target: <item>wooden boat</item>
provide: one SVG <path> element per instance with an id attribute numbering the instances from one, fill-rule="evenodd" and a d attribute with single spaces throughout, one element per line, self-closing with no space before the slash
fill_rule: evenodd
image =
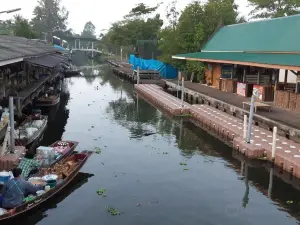
<path id="1" fill-rule="evenodd" d="M 83 72 L 79 69 L 70 69 L 66 70 L 63 72 L 66 78 L 74 76 L 78 76 L 82 74 L 80 73 Z"/>
<path id="2" fill-rule="evenodd" d="M 60 95 L 58 94 L 48 94 L 50 95 L 45 95 L 39 98 L 36 102 L 36 106 L 41 107 L 48 107 L 57 105 L 60 101 Z"/>
<path id="3" fill-rule="evenodd" d="M 41 115 L 41 111 L 39 110 L 35 110 L 32 114 L 27 117 L 20 125 L 16 131 L 16 136 L 17 136 L 15 140 L 17 145 L 27 146 L 29 145 L 40 137 L 44 132 L 47 126 L 48 118 L 47 116 L 43 115 Z"/>
<path id="4" fill-rule="evenodd" d="M 86 151 L 82 152 L 75 152 L 70 156 L 63 160 L 62 163 L 67 164 L 70 162 L 74 162 L 76 163 L 74 167 L 69 171 L 63 179 L 59 179 L 56 186 L 43 194 L 28 202 L 24 203 L 16 208 L 1 216 L 0 217 L 0 221 L 1 223 L 8 222 L 24 214 L 34 210 L 35 209 L 37 209 L 40 205 L 53 197 L 64 189 L 74 178 L 79 172 L 79 171 L 93 153 L 93 152 L 89 151 Z M 52 173 L 55 168 L 56 164 L 51 167 L 50 167 L 48 171 L 51 169 Z M 45 175 L 47 171 L 43 170 L 45 171 L 41 171 L 40 177 L 41 176 Z"/>

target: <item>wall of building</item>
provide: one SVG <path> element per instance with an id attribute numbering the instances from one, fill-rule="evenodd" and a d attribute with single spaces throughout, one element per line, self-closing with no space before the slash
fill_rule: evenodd
<path id="1" fill-rule="evenodd" d="M 287 83 L 296 83 L 296 75 L 294 74 L 290 71 L 288 71 Z M 280 70 L 279 77 L 279 82 L 282 82 L 283 84 L 285 77 L 285 70 Z"/>

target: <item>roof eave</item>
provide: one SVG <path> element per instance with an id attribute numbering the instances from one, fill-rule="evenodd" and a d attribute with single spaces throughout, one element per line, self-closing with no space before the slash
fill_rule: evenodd
<path id="1" fill-rule="evenodd" d="M 232 64 L 248 66 L 258 67 L 274 69 L 280 69 L 291 70 L 300 71 L 300 66 L 283 65 L 269 64 L 261 63 L 249 62 L 239 61 L 223 60 L 207 59 L 195 58 L 181 57 L 185 60 L 192 61 L 207 62 L 225 64 Z"/>

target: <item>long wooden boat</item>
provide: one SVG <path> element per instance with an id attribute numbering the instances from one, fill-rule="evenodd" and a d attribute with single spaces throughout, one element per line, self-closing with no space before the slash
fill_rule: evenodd
<path id="1" fill-rule="evenodd" d="M 79 69 L 73 69 L 75 70 L 71 69 L 70 70 L 66 70 L 63 72 L 65 77 L 66 78 L 76 76 L 82 75 L 81 74 L 82 71 Z"/>
<path id="2" fill-rule="evenodd" d="M 55 188 L 51 189 L 43 194 L 39 196 L 37 196 L 34 200 L 24 203 L 16 208 L 1 216 L 0 217 L 0 221 L 1 223 L 8 222 L 24 214 L 34 210 L 35 209 L 37 209 L 40 205 L 53 197 L 64 189 L 74 178 L 79 172 L 82 167 L 93 153 L 93 152 L 89 151 L 85 151 L 83 152 L 75 152 L 70 156 L 66 158 L 63 162 L 66 163 L 70 161 L 74 161 L 75 160 L 77 164 L 67 176 L 59 182 L 57 184 Z M 54 168 L 55 164 L 52 168 L 53 170 Z M 41 176 L 45 174 L 40 174 Z"/>
<path id="3" fill-rule="evenodd" d="M 39 107 L 49 107 L 57 105 L 60 101 L 60 95 L 58 94 L 52 94 L 54 95 L 44 96 L 40 97 L 36 102 L 36 106 Z"/>
<path id="4" fill-rule="evenodd" d="M 15 141 L 17 145 L 27 146 L 29 145 L 40 137 L 44 132 L 47 126 L 48 120 L 48 116 L 42 115 L 39 114 L 41 113 L 34 113 L 30 115 L 20 124 L 20 125 L 16 131 L 17 135 Z M 37 120 L 43 121 L 39 127 L 31 127 L 34 128 L 38 129 L 29 135 L 26 130 L 27 129 Z"/>

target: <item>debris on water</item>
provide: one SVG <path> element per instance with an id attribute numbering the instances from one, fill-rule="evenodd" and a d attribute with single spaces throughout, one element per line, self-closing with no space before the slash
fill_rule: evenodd
<path id="1" fill-rule="evenodd" d="M 147 132 L 149 133 L 144 133 L 143 136 L 149 136 L 157 133 L 153 132 Z"/>
<path id="2" fill-rule="evenodd" d="M 88 104 L 89 107 L 91 104 Z"/>
<path id="3" fill-rule="evenodd" d="M 136 204 L 136 206 L 141 206 L 141 204 Z"/>
<path id="4" fill-rule="evenodd" d="M 106 191 L 106 189 L 104 187 L 103 189 L 99 189 L 97 192 L 98 195 L 103 195 Z"/>
<path id="5" fill-rule="evenodd" d="M 287 204 L 293 204 L 293 201 L 291 200 L 286 201 Z"/>
<path id="6" fill-rule="evenodd" d="M 104 145 L 105 148 L 108 146 Z"/>
<path id="7" fill-rule="evenodd" d="M 185 171 L 186 171 L 190 170 L 187 168 L 182 169 Z"/>
<path id="8" fill-rule="evenodd" d="M 150 204 L 155 204 L 159 203 L 158 199 L 157 201 L 153 201 L 147 202 Z"/>
<path id="9" fill-rule="evenodd" d="M 99 139 L 95 138 L 94 141 L 97 141 Z"/>
<path id="10" fill-rule="evenodd" d="M 101 195 L 104 197 L 107 197 L 107 195 L 105 194 Z"/>
<path id="11" fill-rule="evenodd" d="M 104 165 L 103 161 L 102 164 L 103 165 Z"/>
<path id="12" fill-rule="evenodd" d="M 180 162 L 179 165 L 184 166 L 188 165 L 186 164 L 188 163 Z"/>
<path id="13" fill-rule="evenodd" d="M 108 213 L 109 213 L 113 216 L 121 215 L 120 214 L 120 212 L 116 209 L 112 207 L 106 207 Z"/>
<path id="14" fill-rule="evenodd" d="M 94 128 L 94 125 L 92 125 L 91 128 Z"/>
<path id="15" fill-rule="evenodd" d="M 167 152 L 163 152 L 164 155 L 165 153 L 165 155 L 169 153 Z"/>
<path id="16" fill-rule="evenodd" d="M 100 154 L 101 153 L 101 149 L 99 147 L 95 147 L 94 151 L 95 151 L 96 154 Z"/>

